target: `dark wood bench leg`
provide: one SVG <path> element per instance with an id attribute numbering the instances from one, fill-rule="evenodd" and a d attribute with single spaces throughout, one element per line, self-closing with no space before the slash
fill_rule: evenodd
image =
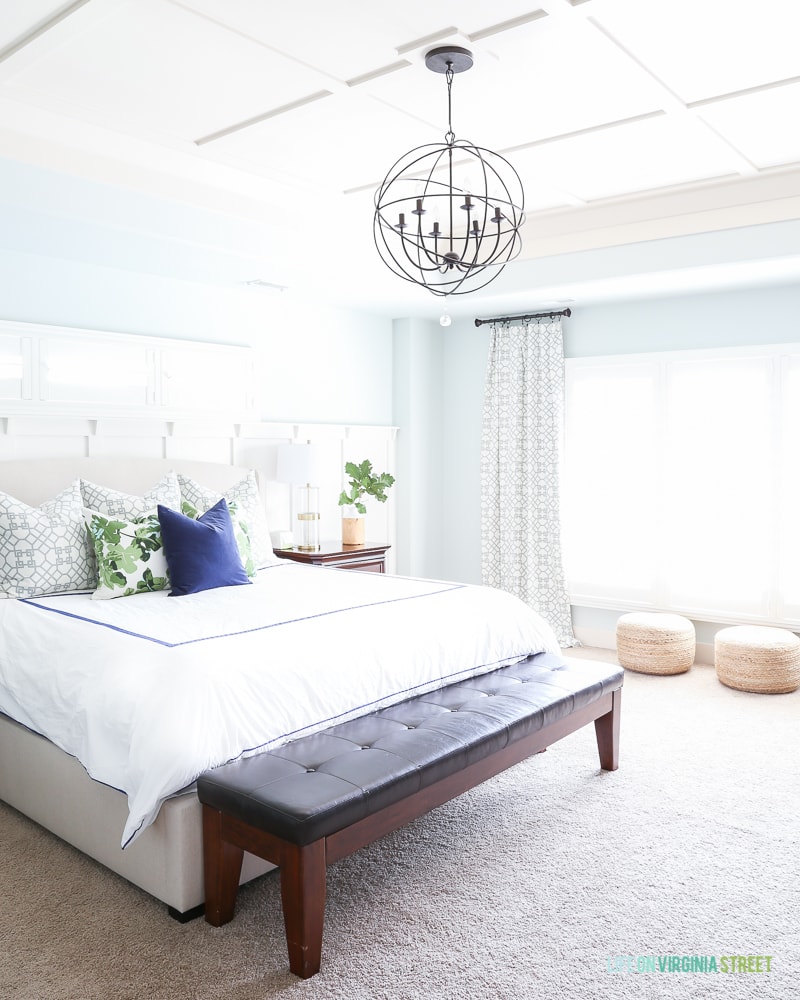
<path id="1" fill-rule="evenodd" d="M 612 711 L 594 721 L 601 768 L 610 771 L 617 770 L 619 762 L 619 747 L 621 704 L 621 688 L 612 693 Z"/>
<path id="2" fill-rule="evenodd" d="M 205 920 L 214 926 L 220 926 L 228 922 L 233 918 L 242 865 L 244 850 L 225 841 L 223 837 L 223 813 L 203 804 L 204 877 L 205 881 Z"/>
<path id="3" fill-rule="evenodd" d="M 308 979 L 320 970 L 326 891 L 326 864 L 325 841 L 322 839 L 303 847 L 286 843 L 280 864 L 281 892 L 290 970 L 299 977 Z"/>

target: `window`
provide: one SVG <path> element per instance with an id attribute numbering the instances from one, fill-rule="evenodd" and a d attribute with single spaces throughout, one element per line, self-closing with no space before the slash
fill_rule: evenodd
<path id="1" fill-rule="evenodd" d="M 135 406 L 143 406 L 152 400 L 154 378 L 154 351 L 132 340 L 117 342 L 111 337 L 94 339 L 85 335 L 79 338 L 40 338 L 40 397 L 52 403 L 102 403 Z"/>
<path id="2" fill-rule="evenodd" d="M 248 347 L 64 328 L 0 320 L 0 394 L 4 415 L 45 413 L 107 415 L 142 415 L 146 409 L 150 415 L 174 419 L 223 415 L 230 420 L 251 419 L 256 412 L 257 369 L 255 349 Z"/>
<path id="3" fill-rule="evenodd" d="M 670 609 L 698 618 L 800 624 L 800 344 L 776 347 L 580 359 L 567 361 L 564 487 L 564 556 L 572 604 Z"/>

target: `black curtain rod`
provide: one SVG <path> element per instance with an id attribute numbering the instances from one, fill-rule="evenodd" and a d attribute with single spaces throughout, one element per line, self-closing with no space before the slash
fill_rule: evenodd
<path id="1" fill-rule="evenodd" d="M 558 311 L 551 311 L 539 313 L 481 319 L 477 318 L 473 321 L 476 327 L 489 323 L 504 323 L 519 320 L 531 320 L 547 318 L 554 318 L 560 316 L 571 317 L 571 310 L 568 308 Z"/>

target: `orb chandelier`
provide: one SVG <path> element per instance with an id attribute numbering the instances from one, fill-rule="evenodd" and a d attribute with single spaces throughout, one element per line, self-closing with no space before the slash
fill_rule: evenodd
<path id="1" fill-rule="evenodd" d="M 471 293 L 493 281 L 521 249 L 520 229 L 525 220 L 523 188 L 517 171 L 502 156 L 465 140 L 456 140 L 452 127 L 452 85 L 454 74 L 468 70 L 473 65 L 472 52 L 458 46 L 444 46 L 428 51 L 425 61 L 430 70 L 446 75 L 448 102 L 448 130 L 442 143 L 418 146 L 396 161 L 376 192 L 373 231 L 376 247 L 384 262 L 398 277 L 425 287 L 437 296 Z"/>

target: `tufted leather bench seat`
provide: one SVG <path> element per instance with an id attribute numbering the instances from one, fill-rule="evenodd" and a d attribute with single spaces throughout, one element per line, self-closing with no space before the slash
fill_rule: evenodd
<path id="1" fill-rule="evenodd" d="M 280 866 L 282 898 L 291 971 L 306 979 L 320 969 L 326 866 L 593 721 L 603 770 L 615 770 L 618 763 L 620 704 L 623 671 L 615 665 L 538 654 L 513 665 L 421 695 L 252 757 L 237 760 L 205 772 L 198 780 L 198 795 L 203 804 L 206 920 L 216 927 L 232 919 L 244 849 Z"/>

